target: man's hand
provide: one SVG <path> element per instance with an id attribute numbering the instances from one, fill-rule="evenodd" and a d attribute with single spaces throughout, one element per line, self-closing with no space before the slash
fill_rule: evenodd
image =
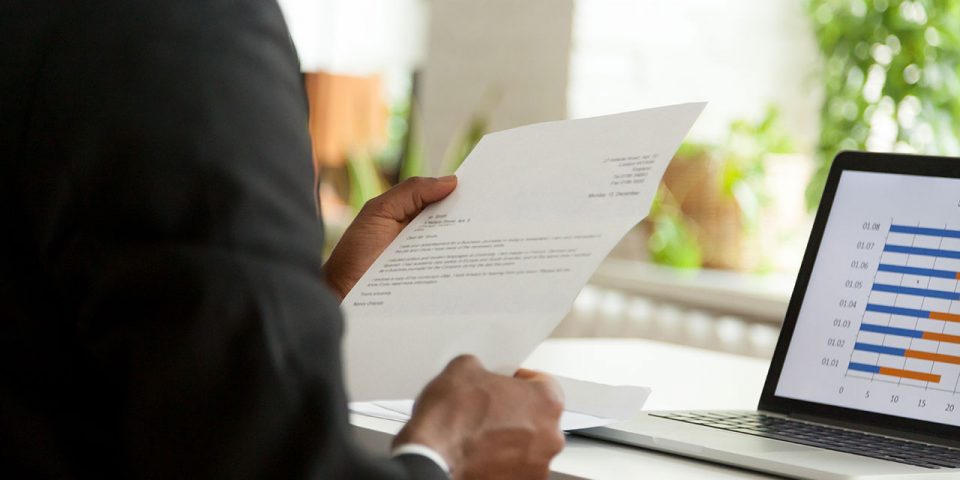
<path id="1" fill-rule="evenodd" d="M 562 390 L 550 375 L 521 369 L 513 378 L 491 373 L 483 368 L 474 356 L 460 356 L 455 359 L 425 388 L 416 402 L 412 418 L 394 440 L 394 444 L 419 443 L 435 449 L 450 465 L 454 478 L 461 479 L 489 478 L 544 479 L 548 477 L 550 460 L 564 447 L 564 437 L 559 427 L 559 418 L 563 410 Z"/>
<path id="2" fill-rule="evenodd" d="M 374 261 L 407 224 L 428 205 L 444 198 L 456 188 L 457 180 L 455 176 L 437 178 L 415 177 L 402 182 L 381 195 L 368 201 L 348 228 L 334 249 L 324 267 L 324 275 L 329 286 L 343 299 Z"/>

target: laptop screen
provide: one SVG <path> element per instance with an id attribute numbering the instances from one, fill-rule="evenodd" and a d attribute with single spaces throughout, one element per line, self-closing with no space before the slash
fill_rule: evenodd
<path id="1" fill-rule="evenodd" d="M 847 170 L 842 171 L 775 391 L 775 396 L 960 427 L 960 257 L 960 179 Z"/>

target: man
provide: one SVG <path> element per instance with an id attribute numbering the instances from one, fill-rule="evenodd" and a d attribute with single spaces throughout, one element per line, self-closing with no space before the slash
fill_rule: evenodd
<path id="1" fill-rule="evenodd" d="M 556 424 L 562 406 L 555 385 L 545 375 L 522 371 L 512 378 L 490 374 L 471 357 L 456 358 L 421 394 L 412 420 L 397 437 L 398 455 L 393 461 L 367 459 L 351 446 L 341 374 L 339 302 L 322 283 L 325 277 L 342 297 L 399 230 L 428 203 L 440 200 L 455 187 L 455 179 L 423 179 L 406 183 L 367 205 L 321 274 L 319 252 L 322 238 L 311 193 L 312 176 L 304 94 L 297 62 L 277 5 L 265 0 L 0 0 L 0 59 L 0 216 L 5 232 L 0 243 L 0 463 L 5 478 L 444 478 L 444 466 L 456 477 L 542 478 L 563 441 Z"/>

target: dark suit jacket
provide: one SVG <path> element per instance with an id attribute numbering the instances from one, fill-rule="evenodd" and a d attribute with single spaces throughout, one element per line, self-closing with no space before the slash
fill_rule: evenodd
<path id="1" fill-rule="evenodd" d="M 320 277 L 322 230 L 316 217 L 304 91 L 296 57 L 278 6 L 269 0 L 0 0 L 0 242 L 0 476 L 78 478 L 443 478 L 439 469 L 419 456 L 393 461 L 366 459 L 350 444 L 340 359 L 341 321 L 336 300 L 326 291 Z"/>

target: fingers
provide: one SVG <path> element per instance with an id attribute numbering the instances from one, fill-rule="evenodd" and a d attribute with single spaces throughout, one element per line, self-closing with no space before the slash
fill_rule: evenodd
<path id="1" fill-rule="evenodd" d="M 562 388 L 553 376 L 542 372 L 521 368 L 516 371 L 513 377 L 525 381 L 538 388 L 544 400 L 539 403 L 539 410 L 547 416 L 542 418 L 550 425 L 546 431 L 541 431 L 542 438 L 539 445 L 543 450 L 543 454 L 548 460 L 560 452 L 565 447 L 565 437 L 560 428 L 559 421 L 564 409 L 564 396 Z M 548 463 L 543 469 L 549 472 Z"/>
<path id="2" fill-rule="evenodd" d="M 549 374 L 542 372 L 523 368 L 519 368 L 514 375 L 515 378 L 526 380 L 533 380 L 540 379 L 543 377 L 549 377 Z"/>
<path id="3" fill-rule="evenodd" d="M 381 195 L 369 201 L 361 213 L 388 218 L 395 221 L 404 223 L 411 220 L 428 205 L 443 199 L 447 196 L 457 187 L 457 177 L 452 175 L 438 178 L 424 177 L 413 177 L 402 182 Z"/>
<path id="4" fill-rule="evenodd" d="M 412 178 L 368 202 L 344 233 L 324 267 L 324 274 L 328 283 L 342 300 L 383 251 L 399 234 L 406 225 L 427 205 L 446 197 L 456 188 L 456 176 L 436 178 Z"/>
<path id="5" fill-rule="evenodd" d="M 561 386 L 552 376 L 543 372 L 521 368 L 517 370 L 513 377 L 540 385 L 549 396 L 560 404 L 561 408 L 564 400 L 564 394 Z"/>
<path id="6" fill-rule="evenodd" d="M 545 395 L 559 413 L 563 411 L 564 396 L 563 389 L 553 376 L 543 372 L 521 368 L 514 373 L 514 378 L 528 382 Z M 459 372 L 488 373 L 484 368 L 480 361 L 475 355 L 464 354 L 456 357 L 449 362 L 443 371 L 452 373 Z"/>
<path id="7" fill-rule="evenodd" d="M 476 356 L 468 354 L 461 354 L 451 360 L 448 364 L 445 370 L 461 370 L 465 369 L 474 370 L 483 370 L 482 364 Z"/>
<path id="8" fill-rule="evenodd" d="M 417 399 L 412 418 L 397 437 L 399 442 L 418 442 L 436 449 L 446 459 L 458 478 L 547 478 L 551 459 L 564 448 L 565 438 L 559 427 L 559 420 L 563 410 L 561 389 L 555 379 L 545 373 L 522 369 L 511 377 L 487 371 L 475 355 L 461 355 L 451 360 L 442 373 L 430 382 Z"/>
<path id="9" fill-rule="evenodd" d="M 486 370 L 480 361 L 476 356 L 467 354 L 462 354 L 451 360 L 444 369 L 443 374 L 452 378 L 458 378 L 470 382 L 475 382 L 480 381 L 488 376 L 493 374 Z"/>

